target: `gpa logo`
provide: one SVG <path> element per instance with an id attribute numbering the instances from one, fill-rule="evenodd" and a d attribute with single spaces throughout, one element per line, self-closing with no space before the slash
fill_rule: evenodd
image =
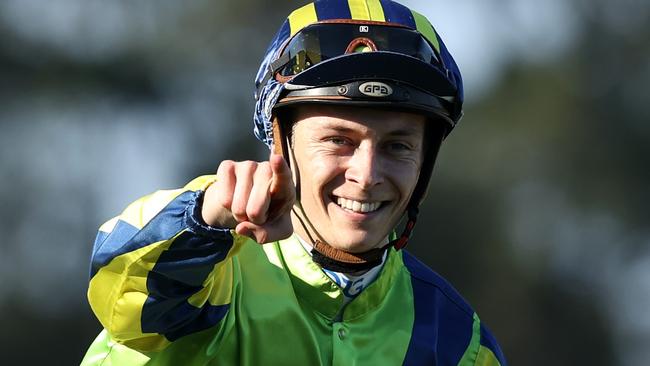
<path id="1" fill-rule="evenodd" d="M 392 95 L 393 91 L 391 87 L 385 83 L 377 82 L 365 82 L 359 86 L 359 90 L 362 94 L 373 97 L 386 97 Z"/>

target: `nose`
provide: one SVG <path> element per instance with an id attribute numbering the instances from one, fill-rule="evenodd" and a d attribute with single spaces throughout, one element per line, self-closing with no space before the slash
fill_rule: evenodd
<path id="1" fill-rule="evenodd" d="M 376 185 L 383 183 L 384 179 L 380 158 L 376 147 L 369 144 L 365 146 L 362 145 L 358 147 L 348 161 L 348 166 L 345 175 L 346 180 L 354 182 L 364 189 L 368 189 Z"/>

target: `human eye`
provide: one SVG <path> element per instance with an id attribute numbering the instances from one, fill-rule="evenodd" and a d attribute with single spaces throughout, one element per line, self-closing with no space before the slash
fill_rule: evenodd
<path id="1" fill-rule="evenodd" d="M 409 153 L 415 150 L 417 148 L 412 144 L 406 141 L 390 141 L 386 143 L 386 148 L 389 152 L 397 154 L 402 154 Z"/>
<path id="2" fill-rule="evenodd" d="M 349 140 L 343 137 L 339 136 L 330 136 L 326 138 L 326 141 L 334 145 L 341 146 L 349 145 L 350 144 Z"/>
<path id="3" fill-rule="evenodd" d="M 401 142 L 391 142 L 389 145 L 389 146 L 392 150 L 399 151 L 412 150 L 412 147 L 409 145 L 405 143 Z"/>

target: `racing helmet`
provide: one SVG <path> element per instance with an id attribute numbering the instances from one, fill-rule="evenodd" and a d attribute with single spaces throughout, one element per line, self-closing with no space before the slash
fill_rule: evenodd
<path id="1" fill-rule="evenodd" d="M 410 111 L 427 116 L 426 150 L 418 181 L 407 207 L 408 220 L 402 235 L 379 250 L 358 254 L 344 253 L 312 238 L 314 260 L 326 268 L 348 272 L 371 267 L 376 264 L 387 247 L 393 246 L 399 249 L 405 245 L 415 224 L 418 207 L 425 195 L 440 144 L 462 117 L 463 87 L 461 75 L 456 63 L 432 25 L 423 15 L 396 2 L 388 0 L 317 0 L 295 10 L 288 16 L 269 46 L 256 77 L 254 124 L 254 134 L 270 148 L 287 157 L 288 146 L 282 124 L 278 117 L 283 110 L 299 104 L 331 104 Z"/>

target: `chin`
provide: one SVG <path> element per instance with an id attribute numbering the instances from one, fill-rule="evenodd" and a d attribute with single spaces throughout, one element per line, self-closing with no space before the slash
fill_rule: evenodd
<path id="1" fill-rule="evenodd" d="M 345 251 L 351 253 L 360 253 L 368 251 L 375 248 L 381 247 L 385 241 L 385 240 L 364 237 L 362 238 L 354 238 L 353 240 L 344 242 L 334 241 L 329 244 L 337 249 Z M 349 235 L 348 238 L 354 237 L 354 235 Z"/>

